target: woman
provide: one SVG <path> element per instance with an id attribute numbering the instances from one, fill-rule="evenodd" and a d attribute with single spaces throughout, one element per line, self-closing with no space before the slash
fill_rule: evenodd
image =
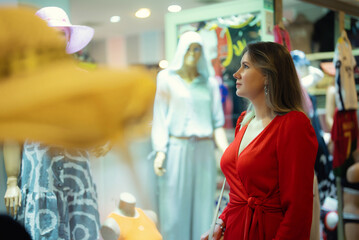
<path id="1" fill-rule="evenodd" d="M 242 113 L 237 122 L 235 133 L 235 139 L 226 150 L 221 160 L 221 167 L 230 187 L 230 202 L 219 217 L 214 232 L 214 239 L 220 239 L 223 234 L 225 239 L 258 240 L 271 239 L 309 239 L 312 216 L 314 164 L 318 145 L 314 131 L 307 116 L 303 113 L 301 88 L 291 56 L 287 50 L 280 44 L 269 42 L 261 42 L 248 45 L 245 49 L 240 68 L 234 75 L 236 81 L 237 95 L 249 99 L 251 104 L 247 112 Z M 202 235 L 202 239 L 208 239 L 208 233 Z"/>
<path id="2" fill-rule="evenodd" d="M 208 70 L 203 49 L 202 40 L 199 34 L 195 32 L 186 32 L 180 38 L 174 59 L 169 68 L 160 72 L 157 77 L 157 88 L 154 106 L 154 116 L 152 130 L 152 142 L 156 157 L 154 161 L 154 170 L 157 176 L 162 176 L 159 180 L 159 209 L 160 229 L 164 239 L 168 240 L 183 239 L 189 240 L 194 239 L 199 239 L 201 235 L 210 226 L 215 203 L 214 199 L 215 191 L 216 162 L 214 156 L 214 141 L 222 153 L 228 144 L 223 127 L 224 119 L 218 84 L 215 79 L 209 78 Z"/>

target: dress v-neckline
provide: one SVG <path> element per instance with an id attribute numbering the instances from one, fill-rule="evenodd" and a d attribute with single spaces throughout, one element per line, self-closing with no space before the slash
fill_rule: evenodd
<path id="1" fill-rule="evenodd" d="M 261 137 L 264 132 L 268 129 L 277 118 L 277 116 L 275 116 L 270 122 L 256 137 L 251 140 L 245 148 L 238 154 L 241 143 L 243 139 L 245 133 L 249 124 L 253 119 L 251 119 L 242 129 L 238 130 L 242 132 L 241 133 L 239 137 L 240 141 L 239 139 L 238 145 L 236 149 L 237 149 L 237 159 L 239 159 L 239 158 L 245 150 L 253 144 L 257 139 Z"/>

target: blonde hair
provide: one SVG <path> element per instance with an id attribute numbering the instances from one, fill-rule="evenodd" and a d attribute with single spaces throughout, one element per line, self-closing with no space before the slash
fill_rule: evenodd
<path id="1" fill-rule="evenodd" d="M 268 92 L 266 95 L 266 102 L 269 108 L 275 113 L 281 115 L 293 111 L 299 111 L 304 112 L 302 107 L 303 97 L 299 79 L 291 56 L 288 50 L 283 46 L 277 43 L 271 42 L 258 42 L 256 43 L 248 44 L 242 53 L 242 57 L 246 52 L 249 58 L 256 68 L 258 68 L 267 79 L 267 88 Z M 243 121 L 245 123 L 254 116 L 254 112 L 251 103 L 247 109 L 247 113 Z"/>

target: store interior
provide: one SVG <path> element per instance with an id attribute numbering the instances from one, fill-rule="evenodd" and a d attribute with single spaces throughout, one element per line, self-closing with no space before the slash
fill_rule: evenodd
<path id="1" fill-rule="evenodd" d="M 224 113 L 224 129 L 229 143 L 233 141 L 236 122 L 241 113 L 248 108 L 247 100 L 235 96 L 235 82 L 233 76 L 240 63 L 241 52 L 247 43 L 259 41 L 275 41 L 275 27 L 286 30 L 289 35 L 291 50 L 300 50 L 295 57 L 308 63 L 304 72 L 314 71 L 313 75 L 306 79 L 305 89 L 310 97 L 313 111 L 312 115 L 318 125 L 318 133 L 323 141 L 327 153 L 317 160 L 315 167 L 318 181 L 320 208 L 319 237 L 314 239 L 324 239 L 353 240 L 358 238 L 345 238 L 344 224 L 350 221 L 359 229 L 359 207 L 348 217 L 343 212 L 341 190 L 332 171 L 333 152 L 333 143 L 331 139 L 331 123 L 328 119 L 330 109 L 329 102 L 334 100 L 329 95 L 335 83 L 335 67 L 333 62 L 337 41 L 344 30 L 351 44 L 353 57 L 359 63 L 359 0 L 255 0 L 251 1 L 237 0 L 180 0 L 176 1 L 162 0 L 158 1 L 126 0 L 63 0 L 59 1 L 23 0 L 0 0 L 0 7 L 4 6 L 29 5 L 37 9 L 49 6 L 55 6 L 64 9 L 73 25 L 89 26 L 95 30 L 93 38 L 87 46 L 73 55 L 86 70 L 106 66 L 117 69 L 137 67 L 148 71 L 154 84 L 159 72 L 167 67 L 169 62 L 173 59 L 180 35 L 188 31 L 196 31 L 202 36 L 211 76 L 216 76 L 220 87 L 222 105 Z M 125 141 L 125 143 L 111 145 L 107 153 L 99 157 L 91 156 L 90 161 L 92 180 L 96 186 L 98 208 L 100 223 L 107 226 L 109 216 L 121 203 L 122 197 L 137 207 L 147 212 L 161 234 L 158 201 L 159 196 L 158 179 L 153 169 L 154 152 L 151 140 L 151 123 L 150 119 L 145 126 L 145 133 Z M 220 167 L 221 151 L 216 148 L 214 154 L 216 165 L 216 193 L 213 199 L 213 213 L 218 207 L 219 215 L 229 201 L 229 186 L 223 184 L 224 177 Z M 0 213 L 7 213 L 4 200 L 7 178 L 2 151 L 0 154 Z M 151 12 L 149 16 L 144 18 L 135 17 L 135 12 L 141 8 L 148 8 Z M 359 68 L 355 68 L 354 73 L 356 91 L 359 96 Z M 115 239 L 103 227 L 99 239 Z M 178 12 L 169 12 L 168 7 L 174 3 L 182 7 Z M 354 194 L 359 194 L 358 190 L 353 190 Z M 224 189 L 221 197 L 222 184 Z"/>

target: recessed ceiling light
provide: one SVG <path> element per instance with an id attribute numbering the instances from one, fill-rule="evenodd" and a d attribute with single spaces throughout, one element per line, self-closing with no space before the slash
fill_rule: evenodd
<path id="1" fill-rule="evenodd" d="M 146 8 L 142 8 L 138 10 L 135 14 L 136 17 L 141 18 L 145 18 L 149 17 L 151 13 L 150 9 Z"/>
<path id="2" fill-rule="evenodd" d="M 171 12 L 177 12 L 181 11 L 181 6 L 177 5 L 171 5 L 168 7 L 168 11 Z"/>
<path id="3" fill-rule="evenodd" d="M 166 60 L 161 60 L 159 63 L 159 67 L 163 69 L 168 67 L 168 61 Z"/>
<path id="4" fill-rule="evenodd" d="M 119 17 L 121 16 L 112 16 L 110 20 L 113 24 L 114 23 L 119 22 L 121 18 Z"/>

